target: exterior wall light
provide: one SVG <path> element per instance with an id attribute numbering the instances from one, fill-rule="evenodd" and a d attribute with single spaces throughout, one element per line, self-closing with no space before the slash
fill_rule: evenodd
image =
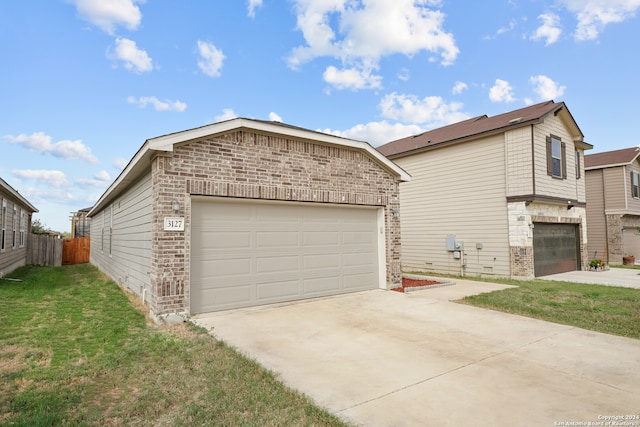
<path id="1" fill-rule="evenodd" d="M 180 204 L 178 200 L 175 199 L 171 201 L 171 206 L 172 210 L 176 213 L 180 210 Z"/>

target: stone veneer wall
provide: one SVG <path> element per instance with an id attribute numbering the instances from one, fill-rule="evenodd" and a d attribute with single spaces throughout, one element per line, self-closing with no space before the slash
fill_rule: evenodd
<path id="1" fill-rule="evenodd" d="M 535 277 L 534 270 L 533 231 L 530 225 L 536 222 L 579 224 L 581 268 L 587 270 L 589 262 L 587 247 L 586 226 L 586 208 L 576 206 L 568 210 L 566 206 L 531 203 L 528 207 L 525 202 L 508 203 L 509 232 L 511 276 L 515 278 L 525 278 L 529 279 Z"/>
<path id="2" fill-rule="evenodd" d="M 260 134 L 252 131 L 238 131 L 221 136 L 175 146 L 173 152 L 157 156 L 152 163 L 154 209 L 152 229 L 153 234 L 150 310 L 156 315 L 189 312 L 189 295 L 191 196 L 215 196 L 290 201 L 379 206 L 384 208 L 387 270 L 386 280 L 389 286 L 401 284 L 400 246 L 400 231 L 399 218 L 392 213 L 399 208 L 399 179 L 361 151 L 319 144 L 312 141 L 292 140 L 277 136 Z M 173 199 L 180 201 L 181 210 L 177 215 L 185 217 L 185 232 L 163 231 L 163 217 L 176 215 L 170 208 Z"/>

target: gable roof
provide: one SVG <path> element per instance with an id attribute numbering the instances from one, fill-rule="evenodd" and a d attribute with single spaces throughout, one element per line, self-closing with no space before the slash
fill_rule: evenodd
<path id="1" fill-rule="evenodd" d="M 584 156 L 585 166 L 585 170 L 626 165 L 633 163 L 640 155 L 640 146 L 629 148 L 587 155 Z"/>
<path id="2" fill-rule="evenodd" d="M 472 140 L 481 137 L 504 132 L 511 129 L 539 123 L 549 114 L 560 115 L 570 131 L 574 141 L 582 144 L 584 149 L 594 148 L 583 141 L 584 136 L 564 102 L 557 103 L 552 100 L 491 117 L 484 115 L 428 131 L 418 135 L 411 136 L 390 142 L 377 148 L 381 153 L 390 158 L 400 157 L 412 154 L 435 147 Z"/>
<path id="3" fill-rule="evenodd" d="M 138 179 L 142 173 L 150 168 L 152 159 L 157 152 L 172 152 L 175 145 L 238 130 L 245 129 L 278 135 L 297 139 L 301 139 L 363 151 L 371 158 L 381 166 L 403 181 L 410 181 L 410 175 L 375 149 L 367 142 L 354 140 L 302 128 L 278 122 L 241 118 L 233 119 L 149 139 L 145 142 L 116 179 L 99 199 L 87 215 L 90 217 L 100 210 L 118 195 L 121 190 L 127 187 Z"/>
<path id="4" fill-rule="evenodd" d="M 23 204 L 33 213 L 39 212 L 37 208 L 36 208 L 25 198 L 16 190 L 12 187 L 5 181 L 0 177 L 0 187 L 20 201 Z"/>

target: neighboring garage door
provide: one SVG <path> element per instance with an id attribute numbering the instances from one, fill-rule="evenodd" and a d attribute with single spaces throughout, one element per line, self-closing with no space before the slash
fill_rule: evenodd
<path id="1" fill-rule="evenodd" d="M 640 230 L 636 227 L 632 228 L 623 228 L 623 255 L 633 255 L 636 257 L 636 261 L 640 259 Z"/>
<path id="2" fill-rule="evenodd" d="M 535 223 L 533 235 L 534 259 L 535 277 L 577 270 L 580 264 L 579 253 L 579 247 L 578 226 L 573 224 L 563 224 Z"/>
<path id="3" fill-rule="evenodd" d="M 194 200 L 192 204 L 192 223 L 190 311 L 196 313 L 213 311 L 373 289 L 378 287 L 378 231 L 377 208 L 347 207 L 309 203 L 246 201 L 234 199 L 209 201 Z"/>

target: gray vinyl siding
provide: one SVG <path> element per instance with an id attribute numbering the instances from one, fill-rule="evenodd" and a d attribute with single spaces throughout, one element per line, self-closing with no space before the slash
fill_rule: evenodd
<path id="1" fill-rule="evenodd" d="M 0 277 L 5 276 L 17 268 L 26 264 L 27 248 L 27 235 L 30 231 L 30 219 L 31 211 L 28 209 L 9 194 L 0 190 L 0 227 L 2 227 L 2 203 L 6 201 L 5 236 L 5 243 L 4 250 L 0 249 Z M 24 213 L 26 222 L 25 227 L 24 244 L 20 246 L 20 221 L 21 209 Z M 14 223 L 15 225 L 15 237 L 16 241 L 14 246 Z M 16 212 L 14 217 L 14 207 Z M 0 239 L 2 237 L 0 229 Z M 0 248 L 2 247 L 0 241 Z"/>
<path id="2" fill-rule="evenodd" d="M 465 243 L 466 265 L 465 274 L 474 275 L 492 274 L 506 276 L 510 275 L 507 206 L 505 194 L 505 164 L 504 135 L 488 138 L 393 160 L 412 175 L 412 181 L 400 184 L 402 257 L 402 266 L 405 271 L 418 270 L 449 274 L 461 274 L 460 261 L 453 258 L 453 253 L 446 250 L 446 238 L 448 234 L 455 234 L 457 239 Z M 482 249 L 476 249 L 476 243 L 482 244 Z"/>
<path id="3" fill-rule="evenodd" d="M 588 198 L 586 212 L 588 227 L 588 249 L 589 259 L 600 259 L 604 250 L 607 245 L 607 234 L 606 229 L 607 227 L 605 213 L 604 197 L 603 169 L 588 171 L 586 175 L 586 186 L 588 193 Z"/>
<path id="4" fill-rule="evenodd" d="M 635 172 L 640 174 L 640 160 L 635 160 L 637 161 L 630 165 L 625 168 L 626 172 L 626 179 L 628 183 L 625 187 L 625 191 L 627 195 L 628 204 L 627 208 L 635 215 L 640 215 L 640 198 L 634 198 L 632 194 L 632 190 L 631 188 L 632 184 L 631 179 L 631 172 Z"/>
<path id="5" fill-rule="evenodd" d="M 536 195 L 573 199 L 582 202 L 586 202 L 586 197 L 582 183 L 582 178 L 576 180 L 575 146 L 571 135 L 562 121 L 559 116 L 552 115 L 545 118 L 544 122 L 534 127 L 535 148 L 534 157 L 535 155 Z M 549 176 L 547 173 L 546 152 L 546 144 L 545 139 L 550 135 L 560 137 L 561 141 L 566 144 L 566 179 L 561 179 Z M 581 149 L 581 161 L 584 155 Z M 580 177 L 584 176 L 582 169 Z"/>
<path id="6" fill-rule="evenodd" d="M 109 205 L 92 217 L 91 238 L 91 262 L 120 284 L 141 296 L 144 288 L 149 289 L 151 265 L 152 197 L 151 172 L 142 177 Z M 112 229 L 110 231 L 111 217 L 113 211 Z"/>
<path id="7" fill-rule="evenodd" d="M 630 175 L 625 171 L 626 167 L 622 167 L 609 168 L 603 169 L 605 188 L 605 208 L 607 212 L 623 210 L 627 208 L 626 201 L 630 196 Z"/>

